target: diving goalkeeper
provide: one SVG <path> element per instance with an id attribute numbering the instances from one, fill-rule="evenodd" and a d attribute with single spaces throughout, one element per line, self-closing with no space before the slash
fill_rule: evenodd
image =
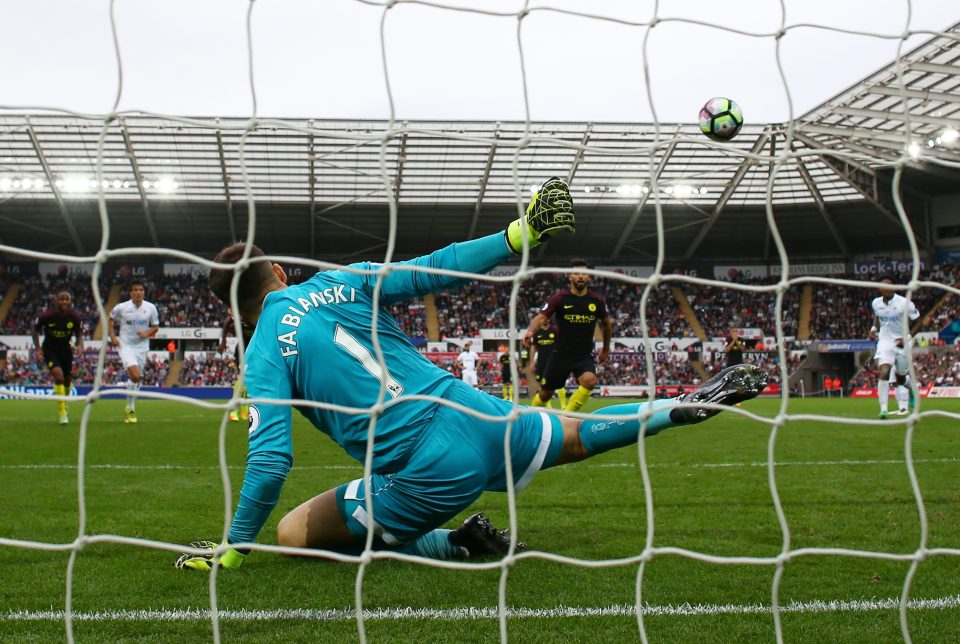
<path id="1" fill-rule="evenodd" d="M 281 266 L 257 260 L 240 274 L 238 288 L 239 317 L 254 331 L 247 350 L 246 384 L 249 397 L 259 401 L 250 406 L 247 468 L 226 545 L 198 541 L 176 561 L 177 568 L 209 569 L 214 562 L 229 569 L 240 566 L 248 552 L 242 546 L 254 542 L 277 502 L 292 462 L 292 410 L 288 400 L 314 401 L 324 407 L 297 406 L 297 410 L 359 462 L 364 462 L 370 426 L 375 429 L 370 490 L 361 477 L 310 498 L 283 517 L 277 528 L 278 545 L 358 554 L 373 529 L 375 547 L 436 559 L 455 559 L 508 553 L 509 534 L 494 529 L 482 514 L 474 514 L 455 530 L 441 529 L 486 491 L 505 491 L 507 482 L 504 442 L 512 404 L 472 388 L 425 358 L 412 345 L 385 308 L 390 304 L 464 283 L 461 279 L 413 270 L 422 266 L 483 274 L 522 251 L 524 243 L 534 246 L 561 232 L 573 232 L 575 223 L 571 197 L 565 182 L 553 177 L 538 189 L 524 215 L 501 233 L 452 245 L 422 257 L 393 264 L 391 272 L 377 275 L 381 266 L 367 262 L 317 274 L 302 284 L 291 287 Z M 540 470 L 579 460 L 637 442 L 643 413 L 647 419 L 647 437 L 672 426 L 701 422 L 720 409 L 691 405 L 677 407 L 677 401 L 729 405 L 755 396 L 765 387 L 766 373 L 750 364 L 727 369 L 685 398 L 611 406 L 585 419 L 562 417 L 527 407 L 512 426 L 509 443 L 514 489 L 522 491 Z M 210 276 L 211 290 L 228 304 L 233 269 L 213 269 Z M 241 258 L 243 242 L 226 247 L 214 261 L 229 265 Z M 384 359 L 381 365 L 374 350 L 374 293 L 380 290 L 375 330 Z M 482 418 L 422 396 L 437 397 L 493 418 Z M 371 415 L 383 387 L 385 403 Z M 610 414 L 635 416 L 627 420 L 611 420 Z M 264 252 L 253 246 L 250 257 L 262 257 Z"/>

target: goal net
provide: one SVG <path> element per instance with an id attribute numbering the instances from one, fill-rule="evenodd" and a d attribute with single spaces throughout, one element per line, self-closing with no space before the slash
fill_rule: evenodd
<path id="1" fill-rule="evenodd" d="M 581 638 L 690 639 L 705 632 L 784 641 L 858 632 L 877 613 L 887 621 L 866 632 L 880 639 L 960 632 L 960 599 L 953 586 L 960 549 L 954 481 L 959 457 L 949 435 L 960 408 L 920 397 L 909 414 L 878 427 L 874 403 L 796 399 L 800 393 L 830 394 L 819 377 L 803 379 L 799 368 L 817 340 L 863 338 L 871 325 L 863 310 L 878 293 L 880 272 L 898 262 L 895 291 L 923 305 L 924 320 L 947 321 L 960 293 L 956 268 L 937 267 L 926 196 L 907 179 L 917 172 L 956 177 L 960 33 L 951 15 L 934 31 L 912 25 L 909 1 L 898 28 L 861 29 L 842 21 L 798 19 L 782 4 L 763 28 L 654 3 L 643 11 L 565 3 L 544 7 L 410 1 L 305 8 L 302 20 L 251 1 L 243 14 L 224 16 L 216 34 L 187 33 L 223 48 L 220 55 L 245 64 L 209 81 L 244 88 L 245 114 L 187 117 L 173 98 L 132 110 L 125 93 L 170 80 L 125 39 L 124 23 L 137 18 L 123 2 L 100 7 L 117 87 L 108 110 L 68 109 L 5 93 L 0 110 L 0 216 L 12 224 L 0 247 L 9 261 L 89 268 L 81 280 L 101 321 L 121 263 L 176 262 L 196 276 L 216 267 L 201 240 L 213 230 L 259 245 L 297 278 L 370 258 L 376 278 L 389 276 L 397 261 L 427 252 L 457 229 L 462 240 L 493 233 L 524 212 L 533 187 L 553 175 L 568 180 L 577 210 L 578 233 L 522 252 L 515 264 L 474 276 L 449 306 L 463 318 L 462 300 L 499 311 L 508 353 L 518 355 L 531 313 L 570 271 L 566 259 L 586 253 L 596 262 L 587 272 L 616 303 L 619 346 L 599 374 L 612 395 L 672 396 L 688 389 L 670 378 L 696 361 L 699 380 L 718 370 L 728 330 L 740 329 L 773 383 L 762 404 L 731 408 L 715 420 L 593 460 L 544 472 L 521 497 L 510 474 L 507 494 L 480 502 L 531 549 L 485 563 L 436 561 L 374 548 L 371 534 L 361 554 L 295 552 L 345 565 L 284 560 L 271 582 L 248 570 L 283 551 L 265 528 L 243 573 L 213 569 L 204 606 L 178 604 L 183 582 L 161 577 L 185 543 L 154 535 L 183 534 L 143 497 L 137 466 L 105 462 L 90 446 L 104 432 L 102 407 L 121 390 L 107 343 L 100 341 L 89 392 L 53 397 L 84 405 L 58 463 L 40 462 L 15 433 L 20 408 L 0 400 L 0 434 L 10 439 L 0 466 L 10 488 L 37 495 L 37 508 L 19 500 L 0 516 L 0 566 L 19 578 L 42 553 L 64 554 L 66 566 L 55 569 L 62 605 L 16 581 L 0 616 L 0 634 L 42 623 L 63 623 L 67 640 L 130 635 L 142 625 L 209 624 L 213 640 L 227 639 L 232 622 L 276 624 L 254 637 L 360 639 Z M 195 535 L 226 540 L 244 467 L 228 413 L 257 399 L 202 400 L 171 389 L 133 394 L 219 419 L 219 432 L 192 437 L 142 421 L 147 432 L 130 450 L 171 454 L 169 461 L 132 458 L 148 471 L 210 471 L 201 490 L 182 487 L 172 477 L 143 479 L 173 486 L 186 507 L 210 511 L 190 497 L 222 498 L 220 533 Z M 888 65 L 801 115 L 793 91 L 797 60 L 789 39 L 806 34 L 888 46 Z M 298 435 L 298 470 L 312 473 L 295 485 L 290 507 L 347 479 L 372 476 L 373 430 L 363 468 L 299 445 L 322 438 Z M 65 542 L 32 536 L 59 503 L 23 481 L 39 470 L 66 471 L 76 490 L 76 536 Z M 714 93 L 742 100 L 747 117 L 742 133 L 728 143 L 709 140 L 693 122 L 672 117 L 676 101 L 691 115 Z M 323 105 L 359 109 L 342 98 L 317 95 L 317 85 L 341 83 L 349 73 L 357 95 L 382 107 L 350 120 L 325 116 Z M 281 118 L 276 75 L 315 99 L 314 118 Z M 432 101 L 473 104 L 468 120 L 420 121 L 405 115 Z M 76 585 L 91 557 L 122 560 L 121 582 L 86 580 L 81 602 Z M 314 76 L 299 44 L 317 39 L 344 65 Z M 380 48 L 375 64 L 349 66 L 357 45 L 338 33 L 349 19 L 363 25 L 360 45 Z M 637 118 L 591 117 L 591 97 L 635 102 Z M 752 121 L 747 95 L 776 94 L 787 117 Z M 737 58 L 757 51 L 743 43 L 764 43 L 769 67 L 739 75 Z M 182 440 L 204 444 L 207 465 L 175 462 Z M 532 411 L 519 403 L 526 376 L 514 361 L 511 421 Z M 682 26 L 689 60 L 671 61 L 673 78 L 657 73 L 680 48 L 664 45 Z M 50 395 L 0 384 L 0 395 L 13 400 L 51 400 Z M 489 120 L 485 100 L 498 110 L 498 93 L 511 96 L 510 119 Z M 582 51 L 577 37 L 590 32 L 610 50 Z M 372 407 L 372 429 L 390 397 L 385 383 Z M 96 588 L 154 588 L 131 600 Z M 90 475 L 111 468 L 124 474 L 113 488 Z M 571 120 L 556 106 L 583 100 L 583 117 Z M 911 382 L 925 384 L 914 359 L 908 366 Z M 93 506 L 113 520 L 88 524 Z M 440 29 L 429 28 L 437 16 L 455 16 Z M 143 244 L 117 244 L 137 230 Z M 9 272 L 0 288 L 19 284 Z M 377 345 L 372 358 L 388 370 Z M 58 245 L 32 241 L 53 234 Z M 86 622 L 112 625 L 84 632 Z M 298 407 L 333 408 L 304 400 Z M 133 58 L 147 71 L 130 73 Z"/>

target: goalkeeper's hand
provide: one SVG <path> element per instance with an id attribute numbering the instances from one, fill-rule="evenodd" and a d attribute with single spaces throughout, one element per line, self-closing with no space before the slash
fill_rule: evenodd
<path id="1" fill-rule="evenodd" d="M 575 232 L 575 221 L 572 198 L 567 183 L 558 177 L 552 177 L 543 183 L 533 196 L 524 216 L 510 224 L 505 232 L 506 243 L 514 253 L 521 253 L 523 246 L 523 227 L 526 226 L 530 248 L 562 231 Z"/>
<path id="2" fill-rule="evenodd" d="M 173 566 L 178 569 L 190 569 L 208 571 L 219 561 L 219 565 L 225 568 L 239 568 L 246 556 L 235 549 L 230 548 L 218 556 L 214 552 L 221 545 L 210 541 L 196 541 L 187 545 L 192 549 L 209 550 L 210 554 L 181 553 Z"/>

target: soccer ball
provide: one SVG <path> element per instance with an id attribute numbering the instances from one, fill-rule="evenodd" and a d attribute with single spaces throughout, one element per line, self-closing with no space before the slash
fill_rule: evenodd
<path id="1" fill-rule="evenodd" d="M 735 101 L 722 97 L 714 97 L 707 101 L 699 112 L 699 125 L 702 132 L 711 139 L 718 141 L 730 140 L 738 134 L 743 124 L 743 115 L 740 107 Z"/>

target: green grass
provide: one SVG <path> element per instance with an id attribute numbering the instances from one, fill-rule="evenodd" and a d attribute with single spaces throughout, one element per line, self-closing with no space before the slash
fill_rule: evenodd
<path id="1" fill-rule="evenodd" d="M 87 438 L 84 483 L 87 535 L 111 534 L 176 543 L 220 538 L 225 505 L 216 454 L 220 414 L 190 405 L 153 401 L 139 403 L 139 425 L 123 425 L 120 400 L 94 404 Z M 778 430 L 776 481 L 789 527 L 792 548 L 845 548 L 904 554 L 916 552 L 921 538 L 918 511 L 903 458 L 906 426 L 890 422 L 860 426 L 792 421 Z M 655 509 L 654 546 L 678 547 L 718 556 L 777 557 L 784 545 L 764 467 L 772 426 L 728 412 L 702 425 L 667 431 L 645 442 Z M 646 507 L 636 448 L 630 447 L 582 463 L 544 471 L 518 499 L 520 537 L 536 550 L 592 561 L 636 556 L 647 539 Z M 76 470 L 81 404 L 72 404 L 73 425 L 59 428 L 53 403 L 0 400 L 0 537 L 64 545 L 76 540 L 80 518 Z M 202 609 L 209 606 L 208 576 L 173 569 L 173 553 L 137 545 L 88 544 L 77 556 L 73 582 L 73 610 L 82 617 L 104 611 Z M 218 607 L 231 610 L 351 610 L 358 566 L 253 553 L 241 570 L 220 572 L 217 587 Z M 393 561 L 374 561 L 365 571 L 362 588 L 364 608 L 450 609 L 496 607 L 500 571 L 447 570 Z M 643 600 L 654 606 L 770 604 L 774 566 L 707 563 L 672 554 L 660 554 L 644 567 Z M 634 604 L 638 565 L 589 568 L 533 558 L 518 561 L 507 577 L 507 603 L 516 609 L 597 608 Z M 63 641 L 63 620 L 10 620 L 15 611 L 55 611 L 64 609 L 69 553 L 0 546 L 0 642 Z M 819 601 L 866 601 L 900 597 L 909 564 L 875 559 L 820 555 L 795 558 L 786 564 L 779 595 L 781 605 Z M 928 417 L 918 425 L 913 436 L 913 455 L 929 523 L 928 548 L 960 548 L 960 437 L 956 420 Z M 295 429 L 296 462 L 278 506 L 260 537 L 262 543 L 274 543 L 276 521 L 306 498 L 361 475 L 362 469 L 298 417 Z M 897 608 L 783 613 L 785 641 L 901 641 Z M 776 635 L 771 614 L 739 611 L 715 614 L 646 616 L 643 623 L 652 642 L 772 641 Z M 636 617 L 510 617 L 507 628 L 511 642 L 638 640 Z M 496 642 L 500 628 L 496 619 L 410 619 L 367 620 L 365 629 L 370 642 Z M 354 620 L 322 621 L 288 616 L 274 620 L 221 620 L 223 641 L 345 642 L 358 639 Z M 211 621 L 142 619 L 74 620 L 74 634 L 79 642 L 210 640 Z M 937 555 L 920 564 L 910 593 L 913 599 L 957 597 L 960 558 Z M 909 610 L 913 642 L 960 641 L 960 608 Z M 789 412 L 875 419 L 875 400 L 809 400 L 791 400 Z M 246 431 L 232 424 L 226 444 L 234 497 L 242 479 Z M 503 526 L 508 522 L 507 495 L 487 494 L 475 504 Z M 780 401 L 760 399 L 743 407 L 772 420 Z M 958 402 L 926 400 L 923 408 L 960 411 Z"/>

